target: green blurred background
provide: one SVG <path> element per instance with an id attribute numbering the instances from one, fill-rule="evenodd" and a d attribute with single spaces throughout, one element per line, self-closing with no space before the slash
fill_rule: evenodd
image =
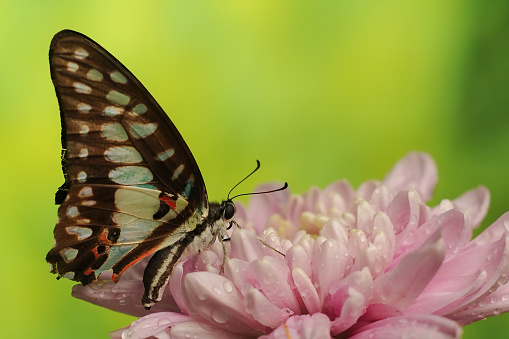
<path id="1" fill-rule="evenodd" d="M 43 258 L 52 245 L 56 208 L 53 204 L 54 191 L 63 182 L 60 166 L 60 125 L 57 102 L 50 79 L 47 55 L 51 36 L 66 27 L 89 35 L 115 55 L 144 83 L 179 128 L 200 164 L 212 200 L 224 198 L 228 190 L 261 159 L 263 168 L 238 191 L 249 191 L 260 183 L 272 180 L 289 181 L 292 192 L 302 193 L 312 185 L 322 187 L 335 180 L 346 177 L 355 187 L 368 178 L 381 179 L 398 159 L 411 150 L 428 151 L 438 163 L 440 179 L 433 204 L 484 183 L 492 193 L 492 204 L 484 228 L 509 209 L 509 114 L 509 2 L 477 0 L 386 1 L 93 1 L 0 1 L 0 139 L 2 191 L 1 214 L 3 218 L 0 245 L 2 268 L 0 283 L 2 309 L 0 338 L 102 338 L 107 332 L 127 325 L 133 319 L 70 297 L 71 281 L 56 281 Z M 466 327 L 464 338 L 507 338 L 509 316 L 503 315 Z"/>

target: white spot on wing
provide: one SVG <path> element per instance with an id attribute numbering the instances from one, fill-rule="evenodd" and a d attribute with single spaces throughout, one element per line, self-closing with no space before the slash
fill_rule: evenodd
<path id="1" fill-rule="evenodd" d="M 67 233 L 73 235 L 77 235 L 78 240 L 83 240 L 88 238 L 93 234 L 92 229 L 91 229 L 87 227 L 73 226 L 67 226 L 66 229 Z"/>
<path id="2" fill-rule="evenodd" d="M 94 200 L 84 200 L 86 201 L 82 201 L 82 205 L 87 206 L 94 206 L 97 202 Z"/>
<path id="3" fill-rule="evenodd" d="M 66 212 L 67 216 L 73 218 L 79 215 L 79 212 L 77 207 L 75 206 L 69 206 Z"/>
<path id="4" fill-rule="evenodd" d="M 174 171 L 172 176 L 172 180 L 176 180 L 182 172 L 184 169 L 184 164 L 182 164 L 178 166 Z"/>
<path id="5" fill-rule="evenodd" d="M 116 122 L 114 123 L 107 123 L 102 126 L 102 136 L 106 139 L 110 141 L 118 141 L 120 142 L 128 140 L 128 138 L 127 134 L 125 130 L 121 124 Z"/>
<path id="6" fill-rule="evenodd" d="M 119 92 L 115 90 L 111 90 L 106 96 L 107 99 L 114 103 L 124 106 L 128 104 L 130 100 L 130 96 L 126 95 L 126 94 Z"/>
<path id="7" fill-rule="evenodd" d="M 110 77 L 114 82 L 122 84 L 126 84 L 127 82 L 127 80 L 123 74 L 118 71 L 112 71 L 114 72 L 110 73 Z"/>
<path id="8" fill-rule="evenodd" d="M 77 63 L 69 61 L 67 64 L 67 70 L 71 72 L 75 72 L 79 69 L 79 65 Z"/>
<path id="9" fill-rule="evenodd" d="M 78 196 L 81 197 L 89 197 L 93 195 L 92 187 L 88 186 L 85 186 L 79 191 Z"/>
<path id="10" fill-rule="evenodd" d="M 101 72 L 96 69 L 90 69 L 87 73 L 87 78 L 93 81 L 102 81 L 103 79 L 103 75 Z"/>
<path id="11" fill-rule="evenodd" d="M 157 123 L 151 123 L 145 124 L 135 123 L 130 125 L 130 134 L 137 138 L 144 138 L 152 134 L 157 128 Z"/>
<path id="12" fill-rule="evenodd" d="M 88 149 L 84 148 L 80 150 L 79 155 L 80 158 L 86 158 L 88 155 Z"/>
<path id="13" fill-rule="evenodd" d="M 74 51 L 74 56 L 78 59 L 84 59 L 88 57 L 89 55 L 89 53 L 84 49 L 80 47 Z"/>
<path id="14" fill-rule="evenodd" d="M 82 125 L 79 132 L 81 135 L 85 135 L 88 134 L 89 130 L 89 126 L 87 125 Z"/>
<path id="15" fill-rule="evenodd" d="M 122 166 L 114 169 L 109 172 L 108 177 L 114 182 L 119 184 L 128 185 L 144 184 L 152 181 L 153 177 L 152 172 L 148 168 L 141 166 Z"/>
<path id="16" fill-rule="evenodd" d="M 77 93 L 85 94 L 89 94 L 92 92 L 92 88 L 89 86 L 83 83 L 79 82 L 74 82 L 73 85 L 74 88 Z"/>
<path id="17" fill-rule="evenodd" d="M 68 272 L 64 274 L 63 273 L 62 277 L 68 279 L 73 280 L 75 276 L 75 272 Z"/>
<path id="18" fill-rule="evenodd" d="M 115 146 L 107 149 L 104 154 L 105 158 L 109 161 L 119 163 L 138 163 L 144 160 L 141 155 L 134 147 L 126 146 Z"/>
<path id="19" fill-rule="evenodd" d="M 89 113 L 92 107 L 88 104 L 84 103 L 78 103 L 77 108 L 78 109 L 80 113 Z"/>
<path id="20" fill-rule="evenodd" d="M 132 112 L 137 115 L 143 114 L 147 112 L 147 108 L 145 104 L 138 104 L 133 108 Z"/>
<path id="21" fill-rule="evenodd" d="M 86 181 L 87 177 L 87 176 L 86 172 L 82 171 L 80 171 L 77 176 L 77 178 L 78 182 L 82 183 Z"/>
<path id="22" fill-rule="evenodd" d="M 164 161 L 168 159 L 173 156 L 174 152 L 174 150 L 175 149 L 171 148 L 169 149 L 158 154 L 157 153 L 156 159 L 161 160 L 159 161 Z"/>
<path id="23" fill-rule="evenodd" d="M 123 114 L 124 110 L 122 107 L 114 106 L 106 106 L 103 112 L 104 117 L 105 116 L 117 116 Z"/>
<path id="24" fill-rule="evenodd" d="M 88 224 L 90 223 L 90 219 L 86 219 L 87 218 L 83 219 L 78 219 L 75 221 L 79 224 Z"/>
<path id="25" fill-rule="evenodd" d="M 78 250 L 70 247 L 68 247 L 63 249 L 59 252 L 62 257 L 66 263 L 68 263 L 74 260 L 76 257 L 78 253 Z"/>

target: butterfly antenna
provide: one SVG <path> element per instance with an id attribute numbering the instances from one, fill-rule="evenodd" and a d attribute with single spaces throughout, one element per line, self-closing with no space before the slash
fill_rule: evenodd
<path id="1" fill-rule="evenodd" d="M 262 194 L 271 193 L 284 190 L 288 188 L 288 184 L 289 183 L 285 182 L 283 187 L 282 187 L 272 190 L 257 192 L 246 193 L 237 195 L 229 199 L 231 200 L 241 196 L 251 195 L 255 195 Z"/>
<path id="2" fill-rule="evenodd" d="M 227 196 L 228 197 L 227 200 L 232 200 L 229 197 L 232 191 L 240 184 L 248 178 L 253 174 L 259 169 L 261 165 L 259 160 L 256 160 L 257 164 L 256 168 L 244 178 L 235 185 L 229 192 Z"/>

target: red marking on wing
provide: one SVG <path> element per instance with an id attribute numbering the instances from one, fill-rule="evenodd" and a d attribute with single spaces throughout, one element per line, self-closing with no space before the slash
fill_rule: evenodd
<path id="1" fill-rule="evenodd" d="M 164 202 L 168 205 L 174 210 L 176 210 L 176 201 L 168 197 L 163 197 L 165 196 L 161 197 L 160 196 L 160 200 Z"/>
<path id="2" fill-rule="evenodd" d="M 159 248 L 154 248 L 150 250 L 141 254 L 141 255 L 131 262 L 126 265 L 122 270 L 117 273 L 113 272 L 112 276 L 112 280 L 113 282 L 117 282 L 120 278 L 123 273 L 130 267 L 134 264 L 138 262 L 149 255 L 155 252 Z"/>
<path id="3" fill-rule="evenodd" d="M 101 233 L 98 238 L 99 238 L 100 243 L 106 244 L 110 242 L 109 241 L 107 237 L 108 235 L 108 230 L 106 227 Z"/>
<path id="4" fill-rule="evenodd" d="M 93 254 L 94 254 L 96 260 L 99 256 L 99 253 L 97 251 L 97 247 L 95 247 L 92 249 Z"/>

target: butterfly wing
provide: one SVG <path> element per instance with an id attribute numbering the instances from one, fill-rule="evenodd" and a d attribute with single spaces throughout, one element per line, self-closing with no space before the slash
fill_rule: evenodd
<path id="1" fill-rule="evenodd" d="M 51 74 L 60 107 L 62 128 L 62 164 L 65 181 L 56 194 L 56 203 L 60 204 L 57 223 L 54 230 L 55 244 L 46 257 L 53 273 L 85 284 L 96 280 L 101 272 L 112 269 L 114 281 L 130 266 L 155 251 L 178 242 L 208 215 L 208 201 L 204 182 L 194 157 L 176 128 L 158 104 L 140 82 L 114 57 L 91 39 L 76 32 L 66 30 L 54 35 L 49 53 Z"/>

